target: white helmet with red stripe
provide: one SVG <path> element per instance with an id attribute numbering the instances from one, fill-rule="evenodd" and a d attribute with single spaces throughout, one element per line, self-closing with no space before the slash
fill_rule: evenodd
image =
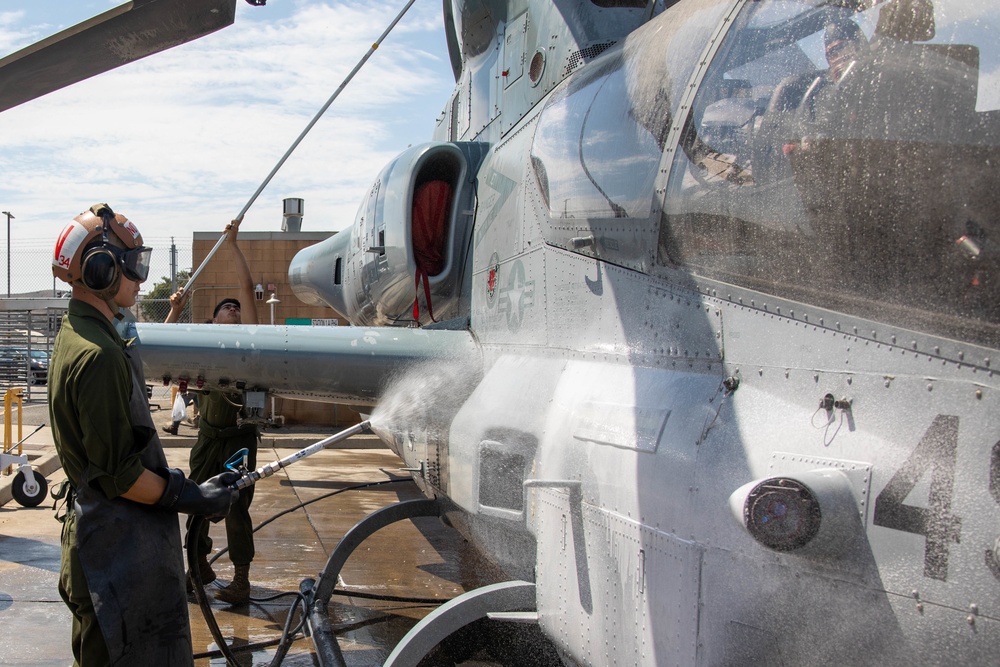
<path id="1" fill-rule="evenodd" d="M 53 275 L 69 284 L 78 283 L 105 298 L 111 298 L 117 291 L 122 273 L 136 282 L 143 282 L 148 274 L 150 248 L 143 247 L 141 234 L 135 225 L 121 214 L 115 214 L 107 204 L 97 204 L 75 217 L 63 230 L 58 237 L 52 262 Z"/>

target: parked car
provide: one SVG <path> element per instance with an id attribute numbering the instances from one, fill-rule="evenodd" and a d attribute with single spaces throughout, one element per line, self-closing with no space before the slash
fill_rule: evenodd
<path id="1" fill-rule="evenodd" d="M 41 349 L 32 349 L 29 354 L 27 349 L 21 348 L 2 348 L 0 352 L 0 382 L 7 384 L 16 384 L 25 381 L 32 385 L 47 384 L 47 375 L 49 360 L 48 351 Z"/>
<path id="2" fill-rule="evenodd" d="M 46 350 L 36 349 L 30 350 L 30 370 L 31 376 L 28 381 L 32 384 L 47 384 L 47 371 L 49 363 L 49 355 Z"/>

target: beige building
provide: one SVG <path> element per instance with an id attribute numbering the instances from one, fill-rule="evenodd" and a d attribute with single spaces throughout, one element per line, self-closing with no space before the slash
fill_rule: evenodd
<path id="1" fill-rule="evenodd" d="M 296 252 L 332 236 L 333 232 L 312 232 L 290 231 L 263 232 L 239 231 L 238 243 L 247 260 L 254 282 L 258 287 L 256 305 L 260 324 L 271 324 L 272 305 L 267 303 L 273 294 L 280 302 L 273 305 L 273 323 L 277 325 L 311 326 L 319 320 L 325 325 L 331 324 L 330 319 L 338 319 L 337 313 L 330 308 L 305 305 L 292 294 L 288 280 L 288 267 Z M 223 298 L 237 296 L 236 271 L 229 252 L 224 246 L 212 258 L 200 274 L 191 294 L 192 321 L 196 323 L 211 320 L 214 307 Z M 284 418 L 286 425 L 303 424 L 323 426 L 345 426 L 359 422 L 358 413 L 345 406 L 278 398 L 276 402 L 276 413 Z M 193 237 L 192 266 L 200 267 L 221 236 L 216 232 L 196 232 Z M 346 321 L 340 320 L 339 325 L 347 325 Z"/>

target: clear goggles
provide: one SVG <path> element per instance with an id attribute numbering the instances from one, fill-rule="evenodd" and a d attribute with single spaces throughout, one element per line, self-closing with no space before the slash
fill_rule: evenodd
<path id="1" fill-rule="evenodd" d="M 131 280 L 138 282 L 144 282 L 148 276 L 150 265 L 150 258 L 152 249 L 144 246 L 125 251 L 111 246 L 111 248 L 117 257 L 124 276 Z"/>

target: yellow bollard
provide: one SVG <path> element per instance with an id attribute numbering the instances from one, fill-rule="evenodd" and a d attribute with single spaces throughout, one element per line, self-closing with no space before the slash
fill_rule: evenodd
<path id="1" fill-rule="evenodd" d="M 11 449 L 15 441 L 12 437 L 12 403 L 16 402 L 17 408 L 17 424 L 18 428 L 17 447 L 17 455 L 20 456 L 22 452 L 21 440 L 23 439 L 22 428 L 23 430 L 22 421 L 23 399 L 21 397 L 22 388 L 12 388 L 7 390 L 4 396 L 4 453 L 11 453 Z M 4 470 L 4 474 L 9 475 L 12 471 L 12 465 L 8 465 Z"/>

